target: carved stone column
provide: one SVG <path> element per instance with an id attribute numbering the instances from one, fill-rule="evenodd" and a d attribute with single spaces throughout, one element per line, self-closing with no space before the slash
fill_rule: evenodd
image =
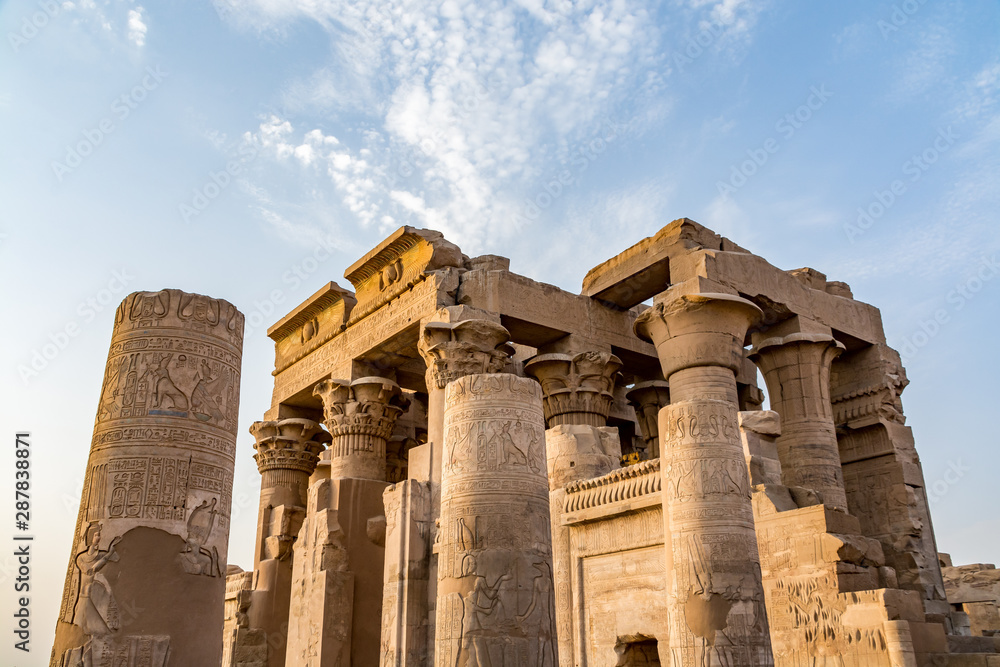
<path id="1" fill-rule="evenodd" d="M 510 336 L 508 331 L 498 323 L 484 319 L 466 319 L 455 321 L 451 319 L 464 316 L 463 307 L 451 307 L 440 310 L 435 321 L 425 322 L 417 348 L 427 364 L 426 381 L 428 392 L 428 441 L 440 449 L 443 442 L 444 390 L 449 382 L 472 374 L 493 373 L 501 371 L 514 350 L 508 344 Z M 434 479 L 440 481 L 440 465 L 433 465 Z"/>
<path id="2" fill-rule="evenodd" d="M 773 665 L 755 532 L 748 475 L 738 428 L 738 403 L 735 372 L 743 361 L 743 344 L 748 328 L 762 313 L 748 300 L 725 294 L 683 294 L 655 304 L 636 319 L 636 334 L 655 344 L 664 375 L 669 383 L 672 403 L 659 413 L 660 441 L 668 572 L 669 643 L 674 666 L 728 665 L 743 667 Z"/>
<path id="3" fill-rule="evenodd" d="M 626 395 L 630 405 L 634 408 L 643 438 L 646 443 L 647 455 L 648 460 L 660 457 L 658 416 L 661 409 L 671 403 L 668 382 L 655 380 L 637 383 Z"/>
<path id="4" fill-rule="evenodd" d="M 573 481 L 602 475 L 619 466 L 620 446 L 617 442 L 617 429 L 606 428 L 621 360 L 608 352 L 590 351 L 573 355 L 562 353 L 547 353 L 534 356 L 525 362 L 525 372 L 539 381 L 542 390 L 548 457 L 550 520 L 550 529 L 552 537 L 555 596 L 555 616 L 560 662 L 565 667 L 573 665 L 577 650 L 573 636 L 572 561 L 569 529 L 562 525 L 562 510 L 566 493 L 565 485 Z M 617 457 L 606 456 L 606 450 L 616 451 Z"/>
<path id="5" fill-rule="evenodd" d="M 781 435 L 777 441 L 779 459 L 782 466 L 784 485 L 792 487 L 804 487 L 816 491 L 827 506 L 847 511 L 847 501 L 830 396 L 830 374 L 832 362 L 845 348 L 830 335 L 814 333 L 794 333 L 783 337 L 765 339 L 755 346 L 751 358 L 764 374 L 772 407 L 781 417 Z"/>
<path id="6" fill-rule="evenodd" d="M 352 381 L 332 379 L 322 381 L 313 389 L 313 394 L 322 400 L 324 408 L 324 421 L 332 437 L 330 448 L 330 478 L 353 478 L 386 481 L 386 444 L 392 433 L 396 420 L 409 405 L 409 400 L 395 382 L 381 377 L 365 377 Z"/>
<path id="7" fill-rule="evenodd" d="M 508 374 L 484 374 L 464 377 L 447 385 L 445 426 L 446 430 L 438 572 L 435 666 L 444 667 L 457 665 L 524 664 L 540 667 L 556 664 L 555 626 L 542 390 L 535 381 Z"/>
<path id="8" fill-rule="evenodd" d="M 495 314 L 467 306 L 451 306 L 440 309 L 427 321 L 423 322 L 417 349 L 427 364 L 426 383 L 428 394 L 428 443 L 410 450 L 410 480 L 404 485 L 398 485 L 392 503 L 410 512 L 397 520 L 411 535 L 416 528 L 429 527 L 428 540 L 432 545 L 437 536 L 435 525 L 441 510 L 441 477 L 444 439 L 445 388 L 449 382 L 470 375 L 502 371 L 514 350 L 508 343 L 510 336 Z M 386 648 L 391 655 L 400 656 L 392 665 L 416 665 L 410 656 L 419 654 L 434 655 L 434 621 L 437 596 L 437 553 L 428 553 L 423 567 L 413 567 L 416 553 L 392 555 L 400 560 L 386 563 L 386 583 L 396 580 L 401 572 L 408 571 L 405 584 L 397 584 L 394 601 L 397 617 L 407 617 L 395 623 L 408 634 Z M 405 496 L 422 497 L 422 493 L 404 487 L 419 483 L 427 484 L 427 502 L 407 502 Z M 420 591 L 424 591 L 424 603 L 419 605 Z M 408 543 L 420 546 L 422 538 Z M 399 605 L 408 598 L 410 602 L 405 608 Z M 419 510 L 426 514 L 413 514 Z"/>
<path id="9" fill-rule="evenodd" d="M 235 453 L 244 317 L 227 301 L 171 289 L 131 294 L 118 306 L 100 401 L 52 655 L 52 665 L 104 664 L 113 657 L 114 662 L 162 667 L 169 664 L 220 665 L 231 501 Z"/>
<path id="10" fill-rule="evenodd" d="M 293 418 L 283 420 L 254 422 L 249 429 L 256 441 L 254 447 L 257 451 L 254 457 L 261 475 L 261 487 L 256 544 L 254 554 L 254 585 L 247 614 L 247 627 L 258 632 L 245 635 L 259 641 L 260 632 L 266 641 L 267 667 L 282 667 L 285 663 L 285 649 L 293 564 L 291 556 L 293 544 L 305 516 L 309 477 L 316 468 L 320 453 L 331 438 L 317 422 L 307 419 Z M 235 662 L 244 651 L 239 645 L 227 648 L 227 652 Z M 224 663 L 223 667 L 235 667 L 237 662 Z"/>
<path id="11" fill-rule="evenodd" d="M 543 394 L 543 404 L 547 427 L 569 424 L 598 427 L 605 426 L 614 397 L 613 392 L 618 369 L 622 366 L 621 360 L 609 353 L 593 351 L 578 354 L 574 356 L 558 353 L 536 355 L 525 363 L 525 372 L 534 377 L 541 383 Z"/>

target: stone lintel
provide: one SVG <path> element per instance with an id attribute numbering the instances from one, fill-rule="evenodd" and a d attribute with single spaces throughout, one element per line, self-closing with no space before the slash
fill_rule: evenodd
<path id="1" fill-rule="evenodd" d="M 651 298 L 664 290 L 674 281 L 671 275 L 671 257 L 685 253 L 693 248 L 724 249 L 724 239 L 710 230 L 687 218 L 681 218 L 670 223 L 654 235 L 646 238 L 610 259 L 590 270 L 584 279 L 581 294 L 601 301 L 621 309 L 626 310 Z M 739 247 L 729 243 L 726 248 L 742 251 Z"/>
<path id="2" fill-rule="evenodd" d="M 325 285 L 267 330 L 267 334 L 275 343 L 275 368 L 279 372 L 319 347 L 344 330 L 349 316 L 357 301 L 352 292 L 341 287 L 335 282 L 331 281 Z"/>
<path id="3" fill-rule="evenodd" d="M 509 330 L 513 343 L 551 351 L 561 351 L 557 342 L 571 335 L 575 340 L 574 345 L 581 346 L 588 342 L 586 349 L 606 349 L 622 359 L 628 371 L 645 377 L 657 365 L 654 346 L 633 336 L 630 329 L 643 307 L 623 311 L 608 307 L 593 299 L 570 293 L 552 285 L 539 282 L 512 272 L 493 270 L 471 270 L 462 275 L 457 301 L 499 314 L 503 325 Z"/>
<path id="4" fill-rule="evenodd" d="M 358 303 L 352 312 L 349 321 L 353 323 L 399 295 L 421 279 L 425 273 L 448 267 L 464 268 L 466 259 L 458 246 L 446 240 L 440 232 L 404 226 L 400 228 L 346 270 L 344 275 L 355 287 Z"/>

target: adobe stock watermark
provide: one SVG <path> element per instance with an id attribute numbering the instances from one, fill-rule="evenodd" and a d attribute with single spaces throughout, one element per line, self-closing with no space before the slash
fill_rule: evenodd
<path id="1" fill-rule="evenodd" d="M 58 182 L 62 182 L 66 176 L 79 167 L 87 157 L 91 155 L 117 128 L 116 122 L 123 122 L 132 114 L 153 90 L 157 89 L 168 74 L 157 67 L 147 66 L 145 75 L 140 82 L 114 100 L 110 106 L 111 115 L 99 121 L 95 127 L 83 129 L 82 138 L 73 145 L 66 145 L 66 154 L 62 161 L 52 161 L 51 168 Z"/>
<path id="2" fill-rule="evenodd" d="M 112 276 L 104 286 L 91 296 L 80 302 L 76 309 L 77 317 L 71 319 L 58 329 L 48 334 L 48 341 L 28 353 L 28 360 L 18 366 L 18 373 L 24 386 L 27 386 L 32 379 L 38 377 L 69 345 L 82 331 L 81 325 L 90 323 L 104 310 L 116 308 L 121 295 L 135 278 L 127 269 L 112 271 Z"/>
<path id="3" fill-rule="evenodd" d="M 946 296 L 946 302 L 952 307 L 937 309 L 929 319 L 922 319 L 919 324 L 919 330 L 904 338 L 899 348 L 901 360 L 906 364 L 922 349 L 929 344 L 952 319 L 953 314 L 962 310 L 1000 273 L 1000 262 L 995 254 L 990 257 L 984 257 L 972 273 L 963 281 L 957 284 Z"/>
<path id="4" fill-rule="evenodd" d="M 181 202 L 178 206 L 179 215 L 184 222 L 190 224 L 191 220 L 206 210 L 212 202 L 218 198 L 259 154 L 261 149 L 256 138 L 247 132 L 237 149 L 235 158 L 227 161 L 223 169 L 216 171 L 210 171 L 202 185 L 194 189 L 191 198 L 188 202 Z"/>
<path id="5" fill-rule="evenodd" d="M 33 12 L 30 16 L 24 16 L 21 21 L 20 28 L 17 32 L 8 32 L 8 41 L 14 53 L 18 52 L 21 48 L 34 38 L 56 17 L 60 10 L 60 4 L 54 0 L 42 0 L 37 3 L 38 11 Z"/>
<path id="6" fill-rule="evenodd" d="M 941 477 L 926 487 L 927 497 L 928 501 L 932 503 L 938 502 L 946 496 L 948 492 L 962 480 L 967 472 L 973 469 L 963 464 L 962 459 L 957 460 L 948 462 L 948 468 Z"/>
<path id="7" fill-rule="evenodd" d="M 335 236 L 329 235 L 319 241 L 310 254 L 295 263 L 282 274 L 282 282 L 288 288 L 272 289 L 264 299 L 255 300 L 252 309 L 245 313 L 245 322 L 244 341 L 256 331 L 273 323 L 282 310 L 278 308 L 286 301 L 287 292 L 296 290 L 321 268 L 338 250 Z"/>
<path id="8" fill-rule="evenodd" d="M 569 164 L 573 169 L 565 168 L 545 180 L 543 184 L 534 194 L 527 197 L 521 210 L 515 213 L 514 229 L 519 229 L 538 220 L 542 212 L 552 206 L 564 193 L 567 189 L 577 183 L 579 176 L 611 146 L 623 133 L 624 126 L 614 123 L 605 119 L 601 125 L 602 132 L 592 139 L 576 146 L 570 154 Z"/>
<path id="9" fill-rule="evenodd" d="M 845 233 L 852 244 L 869 230 L 908 190 L 907 182 L 902 179 L 894 179 L 885 190 L 874 190 L 873 199 L 866 205 L 857 209 L 857 219 L 844 225 Z M 902 175 L 908 176 L 909 183 L 915 183 L 938 161 L 942 154 L 949 150 L 956 142 L 959 137 L 949 125 L 946 129 L 939 129 L 936 137 L 928 147 L 919 153 L 912 156 L 901 165 Z"/>
<path id="10" fill-rule="evenodd" d="M 889 35 L 896 32 L 909 23 L 911 19 L 928 0 L 904 0 L 902 3 L 894 4 L 888 20 L 880 19 L 876 24 L 882 36 L 883 40 L 887 40 Z"/>
<path id="11" fill-rule="evenodd" d="M 781 141 L 774 137 L 768 137 L 760 147 L 749 149 L 745 152 L 749 158 L 731 166 L 730 175 L 728 181 L 717 181 L 717 189 L 722 198 L 727 198 L 744 186 L 781 148 Z M 775 122 L 774 128 L 784 141 L 790 140 L 826 103 L 834 94 L 826 88 L 826 84 L 810 87 L 810 93 L 805 102 L 792 111 L 785 114 Z"/>

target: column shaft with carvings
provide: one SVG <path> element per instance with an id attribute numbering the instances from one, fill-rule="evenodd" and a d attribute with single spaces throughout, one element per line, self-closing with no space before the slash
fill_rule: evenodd
<path id="1" fill-rule="evenodd" d="M 668 573 L 669 644 L 674 666 L 728 665 L 744 667 L 773 665 L 764 600 L 747 468 L 738 429 L 738 402 L 735 372 L 743 361 L 743 342 L 749 325 L 761 315 L 757 307 L 742 298 L 723 294 L 668 295 L 636 320 L 636 334 L 655 344 L 664 374 L 670 384 L 671 404 L 661 410 L 659 420 Z"/>
<path id="2" fill-rule="evenodd" d="M 556 642 L 544 425 L 541 388 L 535 381 L 508 374 L 486 374 L 463 377 L 447 386 L 445 425 L 445 456 L 442 474 L 442 504 L 437 589 L 435 666 L 442 667 L 461 665 L 519 664 L 540 667 L 556 664 Z"/>
<path id="3" fill-rule="evenodd" d="M 397 420 L 410 403 L 396 382 L 381 377 L 364 377 L 351 381 L 330 379 L 319 382 L 312 391 L 323 403 L 325 425 L 333 438 L 310 481 L 308 509 L 295 548 L 287 656 L 288 664 L 315 665 L 338 664 L 377 665 L 380 660 L 386 515 L 383 495 L 386 489 L 386 447 Z"/>
<path id="4" fill-rule="evenodd" d="M 813 333 L 795 333 L 782 337 L 764 339 L 755 346 L 751 358 L 764 374 L 772 407 L 781 417 L 781 434 L 777 441 L 784 485 L 792 487 L 804 487 L 816 491 L 827 506 L 847 511 L 847 501 L 830 396 L 830 373 L 832 361 L 845 349 L 831 335 Z"/>
<path id="5" fill-rule="evenodd" d="M 256 545 L 254 553 L 254 582 L 247 614 L 246 628 L 238 628 L 234 636 L 225 638 L 233 646 L 226 651 L 234 661 L 222 667 L 234 667 L 250 653 L 264 652 L 263 658 L 269 667 L 285 666 L 287 623 L 289 615 L 293 562 L 293 544 L 305 516 L 309 479 L 330 437 L 317 422 L 307 419 L 292 418 L 276 421 L 257 421 L 249 429 L 255 440 L 255 457 L 261 477 L 261 486 Z"/>
<path id="6" fill-rule="evenodd" d="M 504 367 L 512 351 L 508 344 L 509 334 L 494 314 L 464 306 L 450 306 L 437 311 L 431 319 L 423 323 L 418 349 L 427 366 L 425 378 L 428 392 L 428 442 L 409 451 L 409 479 L 386 490 L 385 499 L 387 521 L 392 530 L 387 530 L 387 554 L 384 571 L 382 661 L 383 667 L 420 666 L 433 660 L 437 570 L 437 555 L 431 552 L 430 546 L 436 537 L 435 523 L 440 515 L 440 497 L 444 434 L 444 394 L 448 382 L 472 374 L 497 372 Z"/>
<path id="7" fill-rule="evenodd" d="M 170 664 L 220 664 L 222 649 L 222 625 L 242 353 L 243 317 L 230 302 L 171 289 L 130 294 L 118 307 L 99 405 L 52 656 L 52 665 L 103 664 L 112 656 L 123 664 L 143 660 L 152 667 L 165 667 L 169 656 Z"/>
<path id="8" fill-rule="evenodd" d="M 525 362 L 525 372 L 538 380 L 542 389 L 544 414 L 548 428 L 545 433 L 549 484 L 550 528 L 552 536 L 556 626 L 559 658 L 561 667 L 571 667 L 583 660 L 582 647 L 577 646 L 574 635 L 574 604 L 572 594 L 572 559 L 569 527 L 562 525 L 562 511 L 566 494 L 565 486 L 571 482 L 601 476 L 618 467 L 621 453 L 617 430 L 606 426 L 613 398 L 613 392 L 621 361 L 611 353 L 591 351 L 575 355 L 551 353 L 537 355 Z"/>

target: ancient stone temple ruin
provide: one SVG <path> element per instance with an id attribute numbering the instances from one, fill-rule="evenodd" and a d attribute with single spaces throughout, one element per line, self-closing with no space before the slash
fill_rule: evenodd
<path id="1" fill-rule="evenodd" d="M 238 315 L 227 304 L 170 291 L 132 295 L 120 309 L 88 478 L 53 665 L 118 665 L 115 651 L 140 651 L 130 664 L 224 667 L 594 667 L 657 665 L 679 667 L 1000 665 L 1000 585 L 990 565 L 955 568 L 937 552 L 921 467 L 899 398 L 908 381 L 897 353 L 887 346 L 878 310 L 814 269 L 783 270 L 690 220 L 680 219 L 588 272 L 579 295 L 512 273 L 503 256 L 468 257 L 438 232 L 402 227 L 345 271 L 353 291 L 330 282 L 267 331 L 276 348 L 272 407 L 250 428 L 262 484 L 252 571 L 224 567 L 233 435 L 230 429 L 239 370 Z M 189 593 L 184 613 L 154 603 L 141 619 L 111 621 L 104 603 L 140 575 Z M 196 335 L 204 348 L 171 347 L 154 327 L 169 320 L 172 336 Z"/>

